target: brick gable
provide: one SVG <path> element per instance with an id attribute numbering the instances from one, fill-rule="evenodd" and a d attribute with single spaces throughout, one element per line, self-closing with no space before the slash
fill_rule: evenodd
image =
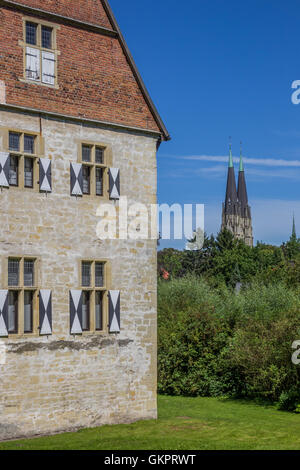
<path id="1" fill-rule="evenodd" d="M 18 0 L 18 3 L 48 11 L 53 13 L 91 23 L 96 24 L 111 29 L 112 26 L 105 12 L 100 0 Z"/>
<path id="2" fill-rule="evenodd" d="M 52 8 L 54 13 L 74 15 L 74 11 L 79 16 L 83 4 L 87 3 L 91 8 L 90 12 L 86 9 L 84 18 L 95 23 L 95 19 L 104 26 L 116 32 L 111 36 L 95 30 L 82 27 L 54 17 L 42 15 L 41 19 L 46 19 L 52 23 L 59 22 L 59 28 L 57 32 L 57 48 L 60 52 L 58 59 L 58 89 L 19 80 L 23 77 L 23 47 L 19 44 L 23 39 L 23 16 L 29 16 L 38 21 L 40 15 L 36 12 L 23 11 L 10 5 L 0 7 L 0 51 L 0 80 L 5 83 L 6 93 L 6 104 L 66 115 L 144 129 L 161 133 L 166 138 L 167 133 L 150 98 L 147 94 L 135 72 L 133 63 L 124 50 L 124 42 L 116 24 L 112 26 L 100 0 L 51 1 L 31 0 L 22 0 L 23 4 L 32 7 Z M 94 5 L 96 16 L 91 17 Z"/>

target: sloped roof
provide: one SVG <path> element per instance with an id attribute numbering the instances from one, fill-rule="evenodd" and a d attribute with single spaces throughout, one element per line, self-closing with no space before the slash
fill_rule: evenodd
<path id="1" fill-rule="evenodd" d="M 71 2 L 68 0 L 20 0 L 16 1 L 10 0 L 0 0 L 0 4 L 22 9 L 27 9 L 28 12 L 37 12 L 42 16 L 52 15 L 55 18 L 76 24 L 87 29 L 96 30 L 104 34 L 113 36 L 118 39 L 126 59 L 147 106 L 157 126 L 161 133 L 163 140 L 170 140 L 170 136 L 159 113 L 150 96 L 127 45 L 115 17 L 107 0 L 74 0 Z"/>

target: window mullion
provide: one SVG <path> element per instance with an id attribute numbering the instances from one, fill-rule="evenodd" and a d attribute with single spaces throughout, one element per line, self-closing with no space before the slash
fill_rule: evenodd
<path id="1" fill-rule="evenodd" d="M 40 68 L 40 75 L 39 80 L 42 84 L 43 71 L 43 67 L 42 54 L 41 48 L 39 51 Z"/>
<path id="2" fill-rule="evenodd" d="M 91 182 L 91 195 L 95 196 L 96 194 L 96 172 L 95 165 L 92 165 L 91 170 L 91 176 L 90 174 Z"/>
<path id="3" fill-rule="evenodd" d="M 95 288 L 95 262 L 94 260 L 91 264 L 91 287 L 94 288 Z"/>
<path id="4" fill-rule="evenodd" d="M 19 186 L 20 188 L 24 188 L 25 186 L 25 160 L 24 155 L 21 155 L 19 158 Z M 21 264 L 23 264 L 22 262 Z"/>
<path id="5" fill-rule="evenodd" d="M 42 44 L 41 33 L 41 24 L 38 24 L 38 32 L 37 45 L 39 49 L 39 54 L 40 70 L 40 74 L 39 81 L 42 82 L 43 71 L 42 56 L 41 48 Z"/>
<path id="6" fill-rule="evenodd" d="M 20 259 L 20 266 L 19 281 L 19 285 L 22 289 L 24 286 L 24 258 Z"/>
<path id="7" fill-rule="evenodd" d="M 37 41 L 37 45 L 40 49 L 42 45 L 41 36 L 41 24 L 38 24 Z"/>
<path id="8" fill-rule="evenodd" d="M 22 287 L 19 293 L 18 300 L 18 333 L 19 335 L 23 335 L 24 333 L 24 288 Z"/>
<path id="9" fill-rule="evenodd" d="M 90 331 L 93 332 L 96 330 L 95 319 L 95 291 L 94 289 L 91 293 L 90 300 Z"/>
<path id="10" fill-rule="evenodd" d="M 19 150 L 22 154 L 24 151 L 24 133 L 21 133 L 20 136 L 20 146 Z"/>

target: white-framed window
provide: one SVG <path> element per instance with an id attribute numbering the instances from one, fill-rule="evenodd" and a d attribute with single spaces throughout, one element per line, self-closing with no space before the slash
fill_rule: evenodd
<path id="1" fill-rule="evenodd" d="M 25 66 L 24 76 L 25 80 L 50 86 L 56 86 L 57 82 L 57 57 L 58 53 L 56 49 L 56 27 L 51 25 L 24 19 L 24 68 Z"/>

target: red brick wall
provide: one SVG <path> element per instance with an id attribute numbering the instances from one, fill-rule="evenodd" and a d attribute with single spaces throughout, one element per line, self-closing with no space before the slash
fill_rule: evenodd
<path id="1" fill-rule="evenodd" d="M 117 39 L 62 24 L 57 32 L 57 46 L 61 54 L 58 58 L 58 90 L 35 84 L 22 83 L 19 79 L 23 77 L 23 50 L 18 41 L 23 40 L 22 15 L 21 11 L 15 11 L 2 7 L 0 11 L 0 79 L 6 82 L 6 102 L 11 104 L 80 117 L 105 121 L 157 131 L 158 127 L 148 107 L 138 86 Z M 60 1 L 60 5 L 82 2 Z M 32 0 L 25 3 L 47 3 Z"/>
<path id="2" fill-rule="evenodd" d="M 65 16 L 96 24 L 112 29 L 112 27 L 107 17 L 102 5 L 101 0 L 18 0 L 18 3 L 21 3 L 25 5 L 59 14 Z"/>

